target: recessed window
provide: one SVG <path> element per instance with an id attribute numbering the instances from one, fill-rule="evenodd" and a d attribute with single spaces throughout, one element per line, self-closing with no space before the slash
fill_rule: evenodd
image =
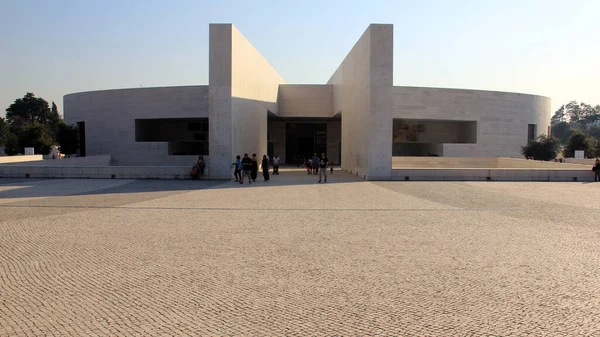
<path id="1" fill-rule="evenodd" d="M 528 141 L 531 140 L 535 140 L 536 136 L 536 124 L 528 124 Z"/>

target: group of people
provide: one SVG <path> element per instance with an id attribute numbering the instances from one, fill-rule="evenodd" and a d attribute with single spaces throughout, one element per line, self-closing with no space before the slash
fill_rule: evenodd
<path id="1" fill-rule="evenodd" d="M 248 179 L 248 184 L 255 182 L 258 175 L 259 166 L 256 154 L 253 154 L 251 159 L 246 152 L 243 158 L 236 156 L 236 161 L 232 165 L 234 169 L 235 182 L 243 183 L 246 176 Z M 269 173 L 270 164 L 272 163 L 273 169 L 273 175 L 279 175 L 279 165 L 280 159 L 276 154 L 271 161 L 267 155 L 263 155 L 263 157 L 260 166 L 262 169 L 264 181 L 267 182 L 270 180 Z"/>
<path id="2" fill-rule="evenodd" d="M 329 167 L 331 174 L 333 173 L 333 166 L 329 163 L 327 158 L 324 153 L 320 156 L 322 157 L 317 156 L 317 153 L 314 153 L 313 157 L 306 157 L 302 159 L 303 165 L 306 169 L 308 174 L 312 174 L 317 175 L 323 168 L 327 169 Z M 297 167 L 301 166 L 297 163 Z M 324 164 L 326 166 L 321 166 Z M 323 173 L 326 174 L 327 172 Z"/>
<path id="3" fill-rule="evenodd" d="M 276 155 L 271 159 L 266 155 L 263 156 L 260 166 L 255 153 L 251 157 L 246 153 L 242 158 L 237 154 L 235 162 L 231 165 L 234 169 L 235 182 L 243 184 L 246 177 L 249 184 L 256 181 L 260 167 L 262 170 L 264 182 L 270 181 L 269 171 L 271 164 L 273 168 L 273 175 L 279 175 L 279 170 L 280 158 Z M 330 167 L 328 158 L 323 152 L 320 157 L 315 153 L 313 157 L 306 160 L 305 165 L 306 165 L 308 174 L 312 174 L 319 175 L 318 183 L 327 182 L 328 168 L 333 174 L 333 167 Z M 206 162 L 202 154 L 200 155 L 196 163 L 193 167 L 190 173 L 191 179 L 198 179 L 205 172 Z"/>

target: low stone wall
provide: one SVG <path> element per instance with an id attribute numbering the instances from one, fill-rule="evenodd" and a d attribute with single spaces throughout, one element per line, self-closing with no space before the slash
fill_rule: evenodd
<path id="1" fill-rule="evenodd" d="M 119 166 L 187 166 L 191 169 L 198 159 L 198 155 L 179 155 L 175 156 L 169 155 L 152 155 L 154 156 L 142 157 L 137 156 L 133 157 L 128 157 L 112 158 L 111 164 Z M 210 160 L 210 156 L 203 156 L 207 164 Z"/>
<path id="2" fill-rule="evenodd" d="M 496 168 L 537 168 L 560 169 L 575 169 L 580 170 L 585 168 L 581 165 L 576 163 L 564 163 L 548 161 L 529 160 L 523 159 L 511 158 L 497 157 L 497 163 Z"/>
<path id="3" fill-rule="evenodd" d="M 4 156 L 0 157 L 0 164 L 20 163 L 24 162 L 30 162 L 43 161 L 43 156 L 41 155 L 21 155 L 17 156 Z"/>
<path id="4" fill-rule="evenodd" d="M 392 168 L 469 168 L 491 168 L 496 167 L 497 162 L 495 157 L 408 157 L 398 156 L 396 157 L 392 157 Z"/>
<path id="5" fill-rule="evenodd" d="M 411 169 L 392 169 L 392 180 L 411 181 L 411 180 L 420 181 L 581 181 L 588 182 L 593 180 L 594 176 L 591 169 L 531 169 L 523 168 L 519 169 L 509 168 L 499 168 L 485 169 L 475 168 L 471 169 L 465 168 L 443 169 L 422 169 L 415 168 Z"/>
<path id="6" fill-rule="evenodd" d="M 580 159 L 570 158 L 566 158 L 564 159 L 566 163 L 574 164 L 585 165 L 590 166 L 590 167 L 594 165 L 596 159 Z"/>
<path id="7" fill-rule="evenodd" d="M 12 165 L 4 165 L 0 167 L 0 178 L 79 178 L 116 179 L 190 179 L 189 173 L 191 167 L 183 166 L 86 166 L 79 167 L 57 166 L 34 166 Z"/>
<path id="8" fill-rule="evenodd" d="M 392 157 L 392 169 L 417 168 L 429 169 L 460 168 L 484 168 L 488 169 L 495 168 L 537 168 L 560 169 L 584 169 L 580 163 L 566 163 L 543 161 L 529 160 L 517 158 L 499 157 Z"/>
<path id="9" fill-rule="evenodd" d="M 70 158 L 56 159 L 50 159 L 28 162 L 27 162 L 26 166 L 33 166 L 72 167 L 100 166 L 109 166 L 111 162 L 111 155 L 101 155 L 99 156 L 77 157 Z M 12 166 L 17 165 L 25 165 L 18 163 L 13 163 Z M 1 160 L 5 158 L 0 159 Z"/>

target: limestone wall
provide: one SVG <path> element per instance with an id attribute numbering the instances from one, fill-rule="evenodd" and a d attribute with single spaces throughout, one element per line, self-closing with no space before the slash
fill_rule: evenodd
<path id="1" fill-rule="evenodd" d="M 342 126 L 341 130 L 342 148 L 342 167 L 367 179 L 388 179 L 391 175 L 393 88 L 392 84 L 393 70 L 393 25 L 371 24 L 327 83 L 333 85 L 333 113 L 342 113 Z"/>
<path id="2" fill-rule="evenodd" d="M 232 24 L 210 24 L 209 89 L 209 101 L 210 146 L 211 160 L 208 165 L 213 173 L 212 178 L 230 178 L 230 166 L 235 155 L 239 155 L 256 153 L 260 157 L 267 152 L 267 111 L 277 113 L 277 95 L 279 84 L 285 83 L 280 75 L 272 68 L 268 62 Z"/>
<path id="3" fill-rule="evenodd" d="M 333 108 L 333 85 L 295 85 L 287 84 L 279 86 L 278 101 L 278 115 L 282 117 L 331 117 L 334 115 Z"/>
<path id="4" fill-rule="evenodd" d="M 34 161 L 22 162 L 16 162 L 10 165 L 43 166 L 75 166 L 79 167 L 90 166 L 107 166 L 111 164 L 111 156 L 109 155 L 92 156 L 80 157 L 66 158 L 60 159 L 51 159 L 41 160 L 41 156 L 40 154 L 40 158 Z M 1 158 L 0 163 L 3 163 Z M 30 156 L 33 157 L 39 157 L 37 156 Z"/>
<path id="5" fill-rule="evenodd" d="M 85 121 L 86 145 L 87 156 L 112 155 L 115 161 L 125 163 L 147 162 L 166 163 L 177 161 L 177 156 L 168 156 L 168 143 L 162 142 L 135 142 L 135 119 L 158 118 L 197 118 L 208 117 L 208 86 L 189 86 L 187 87 L 170 87 L 126 89 L 95 91 L 70 94 L 64 96 L 64 112 L 66 124 L 74 124 L 81 121 Z"/>
<path id="6" fill-rule="evenodd" d="M 190 179 L 189 173 L 191 168 L 187 166 L 87 166 L 83 167 L 63 166 L 43 166 L 7 165 L 5 166 L 0 166 L 0 178 L 79 178 L 102 179 Z M 208 175 L 207 171 L 204 178 Z"/>
<path id="7" fill-rule="evenodd" d="M 480 158 L 464 157 L 393 157 L 392 162 L 392 166 L 394 169 L 399 168 L 497 168 L 497 158 L 487 157 Z"/>
<path id="8" fill-rule="evenodd" d="M 536 124 L 536 135 L 547 134 L 551 116 L 550 99 L 546 97 L 515 93 L 473 90 L 406 87 L 394 87 L 393 118 L 468 121 L 477 121 L 477 144 L 444 144 L 444 156 L 467 157 L 493 157 L 497 156 L 520 157 L 520 147 L 526 145 L 528 140 L 528 124 Z"/>
<path id="9" fill-rule="evenodd" d="M 327 122 L 327 156 L 329 159 L 331 164 L 340 165 L 340 153 L 341 127 L 341 123 L 336 121 L 334 122 Z"/>
<path id="10" fill-rule="evenodd" d="M 513 181 L 541 181 L 586 182 L 593 181 L 593 172 L 589 170 L 573 169 L 567 170 L 538 168 L 534 169 L 520 169 L 498 168 L 487 169 L 483 168 L 458 168 L 436 169 L 410 168 L 403 168 L 392 170 L 392 180 L 409 181 Z"/>
<path id="11" fill-rule="evenodd" d="M 514 158 L 497 158 L 497 167 L 502 168 L 538 168 L 561 169 L 574 169 L 579 170 L 586 169 L 585 165 L 576 164 L 572 163 L 548 162 L 544 161 L 530 160 Z"/>
<path id="12" fill-rule="evenodd" d="M 392 158 L 392 165 L 393 169 L 413 168 L 434 169 L 467 168 L 465 169 L 478 168 L 518 169 L 545 169 L 568 170 L 583 170 L 587 168 L 584 165 L 542 161 L 528 160 L 517 158 L 489 157 L 408 157 L 398 156 Z"/>

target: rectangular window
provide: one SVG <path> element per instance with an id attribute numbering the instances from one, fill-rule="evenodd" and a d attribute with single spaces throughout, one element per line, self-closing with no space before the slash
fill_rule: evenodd
<path id="1" fill-rule="evenodd" d="M 528 124 L 528 141 L 531 140 L 535 140 L 536 136 L 536 124 Z"/>
<path id="2" fill-rule="evenodd" d="M 135 119 L 135 142 L 164 142 L 168 143 L 169 155 L 208 155 L 209 141 L 209 135 L 208 118 L 166 118 L 162 119 Z"/>

